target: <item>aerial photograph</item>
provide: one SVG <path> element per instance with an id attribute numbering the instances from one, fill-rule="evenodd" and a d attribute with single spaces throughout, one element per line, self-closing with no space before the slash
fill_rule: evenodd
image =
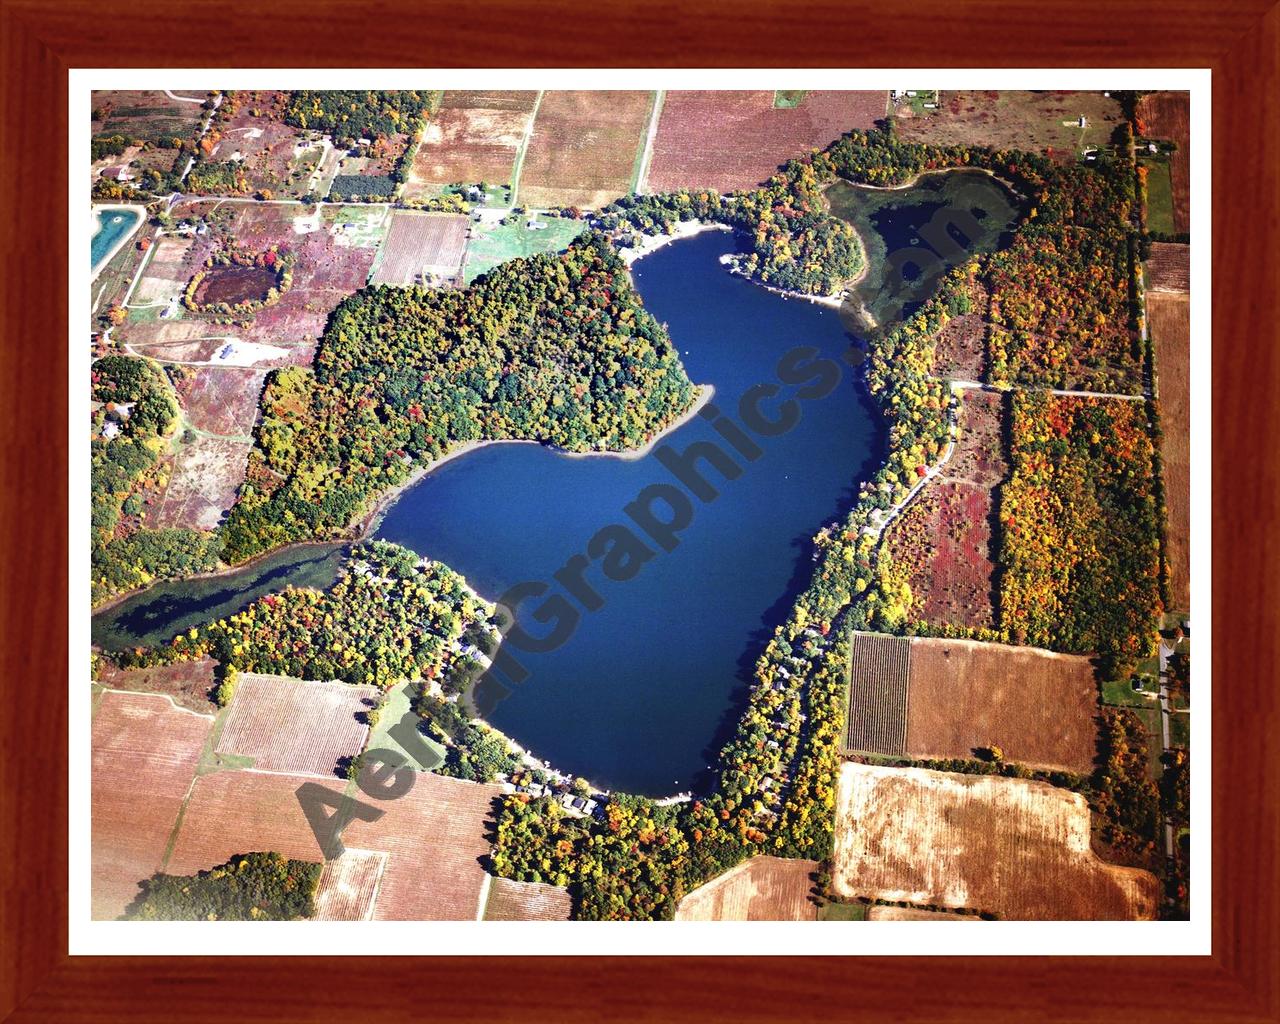
<path id="1" fill-rule="evenodd" d="M 1190 93 L 1169 91 L 727 90 L 208 90 L 93 91 L 83 198 L 70 212 L 92 240 L 88 303 L 88 398 L 89 502 L 81 518 L 91 597 L 72 698 L 91 702 L 90 903 L 93 921 L 1181 921 L 1191 917 L 1191 514 Z"/>

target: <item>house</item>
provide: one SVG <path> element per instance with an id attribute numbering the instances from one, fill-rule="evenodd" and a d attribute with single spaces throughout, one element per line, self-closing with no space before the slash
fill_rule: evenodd
<path id="1" fill-rule="evenodd" d="M 1086 117 L 1082 114 L 1079 118 L 1078 123 L 1078 127 L 1083 129 L 1088 127 L 1088 123 Z"/>
<path id="2" fill-rule="evenodd" d="M 127 182 L 133 180 L 134 176 L 128 166 L 123 164 L 106 168 L 102 173 L 103 177 L 120 182 Z"/>
<path id="3" fill-rule="evenodd" d="M 547 224 L 544 222 L 538 221 L 531 218 L 527 223 L 527 230 L 543 230 L 547 228 Z"/>
<path id="4" fill-rule="evenodd" d="M 120 432 L 120 427 L 119 423 L 113 420 L 109 420 L 104 424 L 102 435 L 105 440 L 111 440 L 118 436 Z"/>

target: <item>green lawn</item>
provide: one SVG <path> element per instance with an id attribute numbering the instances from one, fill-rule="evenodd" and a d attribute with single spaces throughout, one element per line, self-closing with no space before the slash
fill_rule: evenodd
<path id="1" fill-rule="evenodd" d="M 1172 235 L 1175 231 L 1173 216 L 1173 201 L 1169 161 L 1145 160 L 1139 162 L 1147 168 L 1147 225 L 1149 231 Z"/>
<path id="2" fill-rule="evenodd" d="M 407 715 L 411 713 L 411 691 L 417 684 L 405 681 L 388 692 L 386 701 L 380 711 L 377 724 L 371 731 L 365 749 L 386 748 L 393 750 L 403 750 L 402 746 L 390 736 L 389 731 Z M 422 735 L 423 742 L 439 755 L 442 762 L 445 756 L 445 748 L 434 740 Z M 404 751 L 409 757 L 408 765 L 416 770 L 423 770 L 411 751 Z"/>
<path id="3" fill-rule="evenodd" d="M 1128 681 L 1111 680 L 1102 683 L 1102 698 L 1105 705 L 1139 708 L 1150 708 L 1154 705 L 1153 701 L 1134 691 Z"/>
<path id="4" fill-rule="evenodd" d="M 467 284 L 501 264 L 513 259 L 542 253 L 563 251 L 586 227 L 584 221 L 564 218 L 537 218 L 547 225 L 545 229 L 531 230 L 526 227 L 527 216 L 522 216 L 517 223 L 508 225 L 493 225 L 473 224 L 473 234 L 468 246 L 464 266 L 464 279 Z"/>
<path id="5" fill-rule="evenodd" d="M 776 90 L 774 97 L 774 107 L 780 109 L 789 109 L 797 107 L 802 101 L 807 94 L 807 90 Z"/>
<path id="6" fill-rule="evenodd" d="M 1171 745 L 1180 748 L 1189 749 L 1190 743 L 1190 713 L 1173 713 L 1170 720 L 1171 736 Z"/>
<path id="7" fill-rule="evenodd" d="M 868 907 L 860 902 L 846 903 L 827 902 L 818 912 L 818 921 L 865 921 Z"/>

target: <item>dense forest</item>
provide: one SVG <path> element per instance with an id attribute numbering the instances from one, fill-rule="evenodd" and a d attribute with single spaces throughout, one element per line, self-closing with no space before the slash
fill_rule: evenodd
<path id="1" fill-rule="evenodd" d="M 144 359 L 110 355 L 94 363 L 91 378 L 94 404 L 91 449 L 92 600 L 95 605 L 115 594 L 161 579 L 189 575 L 214 568 L 218 562 L 219 544 L 213 535 L 186 529 L 150 529 L 144 525 L 154 495 L 162 491 L 168 470 L 162 459 L 177 424 L 178 407 L 171 389 L 159 367 Z"/>
<path id="2" fill-rule="evenodd" d="M 362 138 L 374 140 L 396 134 L 413 134 L 423 120 L 438 104 L 441 93 L 428 91 L 303 90 L 292 92 L 286 102 L 283 121 L 299 128 L 320 131 L 331 135 L 338 146 L 350 145 Z"/>
<path id="3" fill-rule="evenodd" d="M 1155 626 L 1160 610 L 1160 515 L 1154 488 L 1153 449 L 1144 402 L 1053 396 L 1042 392 L 1018 391 L 1012 401 L 1012 473 L 1001 492 L 1000 513 L 1001 617 L 1013 641 L 1057 650 L 1101 653 L 1108 677 L 1125 676 L 1137 660 L 1155 654 Z"/>
<path id="4" fill-rule="evenodd" d="M 329 591 L 293 587 L 260 598 L 242 612 L 178 635 L 168 646 L 122 652 L 119 659 L 125 666 L 144 666 L 213 656 L 224 668 L 386 687 L 401 679 L 433 679 L 453 656 L 452 645 L 472 622 L 486 619 L 492 612 L 456 572 L 396 545 L 376 541 L 357 546 Z"/>
<path id="5" fill-rule="evenodd" d="M 157 874 L 142 883 L 142 891 L 124 915 L 125 919 L 143 921 L 292 921 L 311 917 L 315 911 L 315 896 L 323 864 L 289 859 L 275 852 L 259 852 L 234 856 L 224 864 L 191 876 Z"/>
<path id="6" fill-rule="evenodd" d="M 227 558 L 235 563 L 290 541 L 338 535 L 380 495 L 460 442 L 515 438 L 536 440 L 573 451 L 636 448 L 689 407 L 695 393 L 664 330 L 642 306 L 614 249 L 601 235 L 583 235 L 563 253 L 509 261 L 465 290 L 372 287 L 344 301 L 332 315 L 311 371 L 292 367 L 274 372 L 262 397 L 262 416 L 244 487 L 224 529 Z"/>

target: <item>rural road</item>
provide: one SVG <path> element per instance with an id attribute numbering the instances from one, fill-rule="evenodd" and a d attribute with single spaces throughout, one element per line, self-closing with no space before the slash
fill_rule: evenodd
<path id="1" fill-rule="evenodd" d="M 1101 392 L 1085 390 L 1061 389 L 1044 389 L 1049 393 L 1057 396 L 1116 399 L 1134 401 L 1142 401 L 1149 397 L 1145 394 L 1136 394 Z M 980 390 L 990 392 L 1001 392 L 1008 389 L 995 385 L 977 381 L 949 379 L 952 386 L 960 390 Z M 1015 387 L 1021 387 L 1025 389 L 1024 385 L 1011 385 Z"/>
<path id="2" fill-rule="evenodd" d="M 1162 638 L 1159 643 L 1159 697 L 1161 717 L 1162 743 L 1164 753 L 1168 754 L 1171 747 L 1170 707 L 1167 684 L 1167 671 L 1168 659 L 1175 652 L 1175 647 L 1167 645 Z M 1166 814 L 1164 820 L 1165 846 L 1166 857 L 1172 859 L 1174 855 L 1174 835 L 1173 826 Z"/>

